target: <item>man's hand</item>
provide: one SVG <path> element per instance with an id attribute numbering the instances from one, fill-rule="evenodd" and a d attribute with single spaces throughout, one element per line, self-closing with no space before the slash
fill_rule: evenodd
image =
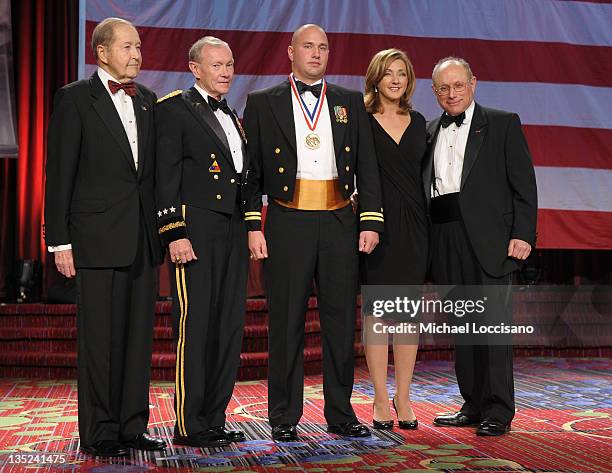
<path id="1" fill-rule="evenodd" d="M 198 259 L 192 247 L 192 245 L 189 239 L 184 238 L 171 242 L 169 245 L 170 258 L 172 262 L 177 263 L 187 263 L 193 260 L 197 260 Z"/>
<path id="2" fill-rule="evenodd" d="M 508 256 L 520 260 L 525 260 L 529 255 L 531 251 L 531 245 L 523 240 L 517 239 L 511 239 L 509 243 L 508 250 Z"/>
<path id="3" fill-rule="evenodd" d="M 60 251 L 54 252 L 54 257 L 56 266 L 59 272 L 67 278 L 71 278 L 75 276 L 76 272 L 73 259 L 73 254 L 71 249 Z"/>
<path id="4" fill-rule="evenodd" d="M 267 245 L 266 242 L 265 237 L 262 231 L 248 231 L 248 242 L 250 254 L 251 259 L 260 260 L 268 257 Z"/>
<path id="5" fill-rule="evenodd" d="M 379 234 L 374 231 L 361 231 L 359 241 L 359 251 L 363 252 L 369 255 L 379 243 Z"/>

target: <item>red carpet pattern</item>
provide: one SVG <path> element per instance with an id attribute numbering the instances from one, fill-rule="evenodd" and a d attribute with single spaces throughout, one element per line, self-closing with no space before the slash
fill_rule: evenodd
<path id="1" fill-rule="evenodd" d="M 76 385 L 72 380 L 4 379 L 0 381 L 0 472 L 27 472 L 84 471 L 92 472 L 191 471 L 294 471 L 313 472 L 342 471 L 465 472 L 611 472 L 612 416 L 612 359 L 590 359 L 531 358 L 517 360 L 515 364 L 517 412 L 510 434 L 499 438 L 476 437 L 472 428 L 442 428 L 431 425 L 432 418 L 439 413 L 456 409 L 460 402 L 451 362 L 427 361 L 417 363 L 413 388 L 413 405 L 420 422 L 418 431 L 373 432 L 371 439 L 343 439 L 325 432 L 321 376 L 313 376 L 306 379 L 304 416 L 299 426 L 300 442 L 279 443 L 271 441 L 266 420 L 266 381 L 241 382 L 237 385 L 228 412 L 228 425 L 245 430 L 247 441 L 221 449 L 176 448 L 171 444 L 165 452 L 146 453 L 133 452 L 130 458 L 113 460 L 94 460 L 78 452 Z M 168 440 L 173 436 L 173 384 L 157 382 L 151 388 L 151 432 Z M 355 409 L 362 422 L 371 422 L 372 388 L 365 369 L 357 368 L 353 401 Z M 393 393 L 393 379 L 388 388 Z"/>

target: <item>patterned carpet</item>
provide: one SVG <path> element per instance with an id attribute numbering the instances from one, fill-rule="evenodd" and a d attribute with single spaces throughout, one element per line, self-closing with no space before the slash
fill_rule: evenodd
<path id="1" fill-rule="evenodd" d="M 170 446 L 167 451 L 151 454 L 133 453 L 130 459 L 95 461 L 78 453 L 76 386 L 75 381 L 56 380 L 4 379 L 0 381 L 0 472 L 69 471 L 112 472 L 170 471 L 174 472 L 267 471 L 339 472 L 343 471 L 424 472 L 446 471 L 463 472 L 612 472 L 612 359 L 529 358 L 515 360 L 517 411 L 511 434 L 498 438 L 481 438 L 474 435 L 473 428 L 436 428 L 430 423 L 436 414 L 456 409 L 460 400 L 451 363 L 430 361 L 417 363 L 413 388 L 413 405 L 420 422 L 419 430 L 406 432 L 395 430 L 389 433 L 377 431 L 369 439 L 344 439 L 325 433 L 321 376 L 306 378 L 304 419 L 298 428 L 302 442 L 276 443 L 270 440 L 266 416 L 266 384 L 263 380 L 237 384 L 229 409 L 228 424 L 245 430 L 248 441 L 227 448 L 206 450 Z M 173 422 L 172 396 L 174 387 L 168 383 L 155 383 L 151 390 L 151 432 L 167 439 L 171 438 Z M 365 369 L 357 368 L 353 402 L 361 421 L 371 422 L 372 388 Z"/>

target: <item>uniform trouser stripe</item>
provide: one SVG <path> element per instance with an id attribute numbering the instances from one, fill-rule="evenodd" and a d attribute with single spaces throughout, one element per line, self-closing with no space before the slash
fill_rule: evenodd
<path id="1" fill-rule="evenodd" d="M 185 423 L 184 408 L 185 395 L 184 364 L 185 330 L 186 322 L 188 311 L 188 301 L 185 274 L 185 267 L 181 264 L 177 264 L 175 273 L 178 299 L 180 308 L 179 333 L 177 344 L 175 390 L 177 426 L 180 435 L 187 436 Z M 185 219 L 185 205 L 182 206 L 183 219 Z"/>

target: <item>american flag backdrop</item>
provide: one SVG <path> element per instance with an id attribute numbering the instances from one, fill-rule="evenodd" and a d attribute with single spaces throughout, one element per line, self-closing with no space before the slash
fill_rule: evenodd
<path id="1" fill-rule="evenodd" d="M 81 0 L 80 76 L 89 76 L 96 68 L 89 44 L 94 24 L 107 17 L 119 16 L 135 23 L 142 39 L 143 68 L 138 80 L 155 90 L 160 97 L 171 91 L 190 87 L 194 81 L 187 67 L 187 53 L 191 44 L 204 35 L 216 36 L 230 43 L 236 62 L 236 75 L 228 100 L 241 116 L 248 92 L 281 82 L 291 70 L 286 51 L 293 31 L 303 23 L 317 23 L 327 31 L 331 50 L 327 74 L 328 81 L 363 91 L 363 76 L 374 52 L 394 46 L 407 52 L 414 65 L 418 81 L 412 105 L 429 120 L 441 113 L 431 90 L 431 70 L 438 58 L 455 54 L 469 61 L 478 80 L 475 100 L 483 105 L 519 113 L 535 163 L 539 197 L 538 248 L 612 249 L 612 3 L 605 1 L 537 0 L 96 0 Z"/>

